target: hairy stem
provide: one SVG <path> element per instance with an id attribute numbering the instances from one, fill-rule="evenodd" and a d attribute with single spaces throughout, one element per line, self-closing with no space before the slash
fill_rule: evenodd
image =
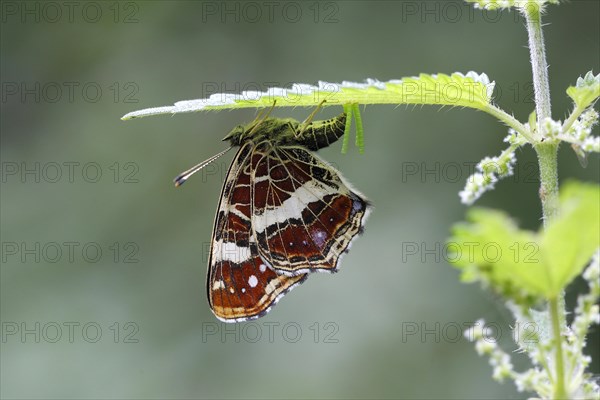
<path id="1" fill-rule="evenodd" d="M 548 141 L 535 145 L 535 149 L 538 157 L 538 162 L 540 170 L 540 184 L 539 195 L 542 206 L 543 218 L 544 227 L 558 214 L 558 195 L 559 189 L 557 163 L 558 143 L 552 141 Z"/>
<path id="2" fill-rule="evenodd" d="M 555 298 L 549 301 L 549 305 L 552 324 L 553 337 L 553 341 L 556 357 L 556 374 L 554 396 L 555 399 L 567 399 L 565 388 L 564 373 L 564 366 L 562 344 L 561 327 L 563 323 L 560 310 L 562 306 L 558 298 Z"/>
<path id="3" fill-rule="evenodd" d="M 577 106 L 576 107 L 566 121 L 564 122 L 561 133 L 566 135 L 569 130 L 573 124 L 585 110 L 586 109 L 581 107 Z"/>
<path id="4" fill-rule="evenodd" d="M 543 129 L 544 120 L 551 117 L 551 106 L 548 74 L 541 18 L 541 6 L 531 1 L 524 10 L 528 31 L 530 55 L 532 67 L 537 119 L 537 131 L 536 135 L 539 141 L 534 147 L 537 153 L 540 170 L 540 187 L 539 194 L 542 205 L 544 226 L 548 225 L 558 214 L 558 179 L 557 162 L 558 142 L 547 137 Z M 566 399 L 564 367 L 564 358 L 561 333 L 562 327 L 565 322 L 565 314 L 563 294 L 549 300 L 549 312 L 552 323 L 553 341 L 555 352 L 555 363 L 554 398 L 561 399 Z"/>
<path id="5" fill-rule="evenodd" d="M 503 110 L 491 104 L 481 110 L 492 115 L 513 129 L 517 132 L 523 135 L 528 141 L 533 142 L 533 138 L 530 133 L 524 125 L 511 115 L 507 113 Z"/>
<path id="6" fill-rule="evenodd" d="M 538 127 L 537 132 L 542 133 L 542 125 L 545 118 L 551 117 L 551 110 L 550 93 L 548 75 L 548 66 L 546 60 L 545 50 L 541 19 L 541 6 L 535 3 L 531 2 L 526 7 L 524 11 L 528 32 L 530 53 L 533 75 L 534 92 L 535 98 Z"/>

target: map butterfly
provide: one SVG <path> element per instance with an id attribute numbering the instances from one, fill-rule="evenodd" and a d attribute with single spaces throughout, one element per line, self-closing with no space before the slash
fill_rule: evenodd
<path id="1" fill-rule="evenodd" d="M 262 317 L 290 290 L 306 280 L 310 272 L 336 272 L 343 253 L 348 251 L 351 242 L 361 231 L 370 208 L 369 202 L 346 182 L 338 171 L 311 152 L 330 145 L 344 134 L 347 114 L 343 113 L 329 120 L 300 123 L 294 119 L 258 118 L 252 123 L 234 128 L 223 140 L 230 142 L 231 147 L 179 175 L 175 180 L 177 186 L 181 185 L 193 174 L 212 162 L 235 146 L 240 146 L 230 166 L 222 190 L 213 230 L 207 277 L 207 291 L 210 308 L 217 318 L 225 322 L 239 322 Z"/>

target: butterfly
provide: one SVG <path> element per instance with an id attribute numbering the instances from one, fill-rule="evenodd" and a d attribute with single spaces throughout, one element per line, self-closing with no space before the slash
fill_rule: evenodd
<path id="1" fill-rule="evenodd" d="M 174 179 L 176 186 L 183 184 L 190 176 L 235 147 L 239 148 L 229 168 L 222 190 L 213 230 L 207 277 L 207 294 L 210 307 L 216 317 L 225 322 L 240 322 L 258 318 L 264 315 L 290 290 L 305 281 L 311 272 L 336 272 L 342 255 L 347 252 L 353 239 L 361 232 L 371 204 L 347 183 L 335 168 L 312 152 L 328 146 L 345 134 L 346 113 L 328 120 L 311 122 L 313 113 L 304 123 L 291 119 L 259 117 L 249 124 L 236 126 L 222 141 L 230 141 L 230 147 L 179 175 Z"/>

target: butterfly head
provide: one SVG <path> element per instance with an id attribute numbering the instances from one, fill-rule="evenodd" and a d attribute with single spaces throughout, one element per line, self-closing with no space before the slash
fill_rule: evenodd
<path id="1" fill-rule="evenodd" d="M 242 140 L 241 140 L 244 135 L 246 130 L 244 125 L 238 125 L 232 129 L 222 140 L 225 141 L 229 141 L 233 145 L 237 145 L 239 146 Z"/>

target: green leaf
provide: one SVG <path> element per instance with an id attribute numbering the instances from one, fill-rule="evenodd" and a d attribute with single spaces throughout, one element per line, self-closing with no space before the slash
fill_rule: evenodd
<path id="1" fill-rule="evenodd" d="M 466 2 L 474 4 L 475 8 L 479 8 L 488 10 L 505 9 L 513 8 L 522 9 L 526 9 L 531 6 L 544 7 L 547 3 L 553 4 L 557 4 L 560 2 L 557 0 L 466 0 Z"/>
<path id="2" fill-rule="evenodd" d="M 466 107 L 485 110 L 491 105 L 491 96 L 495 83 L 489 81 L 487 75 L 470 72 L 466 74 L 456 73 L 449 75 L 440 74 L 434 75 L 422 74 L 418 77 L 410 77 L 385 82 L 369 79 L 365 83 L 347 82 L 338 83 L 320 82 L 316 86 L 307 84 L 295 84 L 290 88 L 271 88 L 264 92 L 254 91 L 246 91 L 239 94 L 226 93 L 213 95 L 206 99 L 180 101 L 171 106 L 152 108 L 131 112 L 121 118 L 125 120 L 153 115 L 182 113 L 213 110 L 249 108 L 280 107 L 315 107 L 323 103 L 322 106 L 342 106 L 346 104 L 423 104 Z"/>
<path id="3" fill-rule="evenodd" d="M 560 196 L 560 215 L 547 226 L 542 238 L 542 258 L 549 275 L 550 290 L 547 294 L 551 296 L 555 296 L 576 277 L 580 274 L 600 245 L 600 190 L 597 184 L 570 182 L 563 186 Z"/>
<path id="4" fill-rule="evenodd" d="M 531 113 L 530 114 L 528 120 L 529 128 L 533 134 L 534 132 L 535 134 L 537 127 L 537 114 L 535 110 Z"/>
<path id="5" fill-rule="evenodd" d="M 580 77 L 577 79 L 576 86 L 570 86 L 566 92 L 573 100 L 579 109 L 584 109 L 586 108 L 600 97 L 600 74 L 594 76 L 593 72 L 589 71 L 584 77 Z"/>
<path id="6" fill-rule="evenodd" d="M 544 285 L 536 277 L 532 277 L 528 272 L 535 261 L 539 244 L 534 232 L 520 231 L 514 222 L 504 212 L 480 208 L 472 208 L 467 214 L 468 222 L 455 225 L 453 229 L 453 236 L 447 245 L 451 253 L 447 257 L 454 265 L 462 270 L 462 281 L 481 281 L 507 297 L 517 299 L 521 302 L 527 299 L 532 293 L 536 294 L 542 292 Z"/>
<path id="7" fill-rule="evenodd" d="M 518 303 L 529 302 L 539 298 L 550 299 L 555 298 L 583 269 L 600 245 L 600 190 L 597 184 L 567 183 L 561 192 L 559 216 L 549 224 L 547 228 L 536 233 L 519 229 L 507 215 L 499 211 L 474 208 L 467 213 L 467 223 L 457 224 L 453 229 L 453 236 L 447 246 L 451 251 L 448 258 L 455 267 L 462 270 L 461 276 L 464 281 L 478 281 L 490 286 L 496 291 Z"/>

